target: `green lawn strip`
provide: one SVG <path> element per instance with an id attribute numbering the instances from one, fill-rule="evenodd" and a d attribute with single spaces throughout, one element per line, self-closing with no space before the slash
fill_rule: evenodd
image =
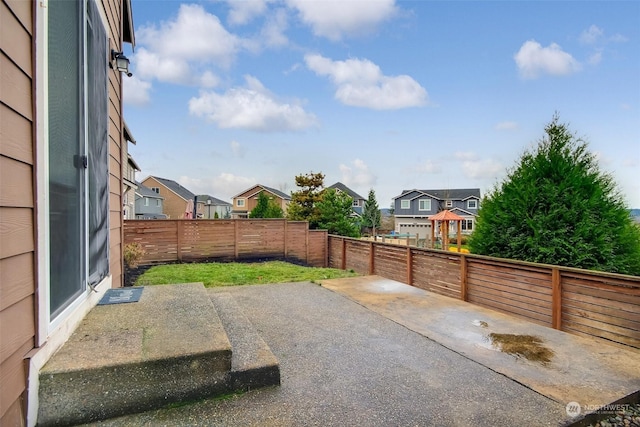
<path id="1" fill-rule="evenodd" d="M 271 261 L 256 263 L 201 263 L 161 265 L 152 267 L 137 279 L 136 286 L 164 284 L 202 282 L 207 287 L 211 287 L 290 282 L 311 281 L 326 279 L 357 276 L 356 272 L 330 268 L 306 267 L 280 261 Z"/>

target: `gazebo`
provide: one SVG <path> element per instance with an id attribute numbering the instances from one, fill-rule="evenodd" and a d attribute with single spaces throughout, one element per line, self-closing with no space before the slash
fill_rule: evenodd
<path id="1" fill-rule="evenodd" d="M 457 244 L 458 252 L 460 252 L 461 246 L 461 225 L 464 218 L 448 210 L 443 210 L 430 218 L 431 224 L 431 247 L 435 249 L 435 228 L 439 221 L 441 224 L 440 231 L 442 234 L 442 249 L 447 251 L 449 244 L 448 236 L 449 234 L 449 225 L 450 221 L 457 221 Z"/>

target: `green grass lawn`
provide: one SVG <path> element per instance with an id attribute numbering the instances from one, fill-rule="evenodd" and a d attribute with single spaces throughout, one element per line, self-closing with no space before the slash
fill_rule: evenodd
<path id="1" fill-rule="evenodd" d="M 306 267 L 280 261 L 272 261 L 256 263 L 202 263 L 161 265 L 152 267 L 137 279 L 135 285 L 140 286 L 160 284 L 169 284 L 199 282 L 204 283 L 205 287 L 211 287 L 258 284 L 309 281 L 336 278 L 358 276 L 351 270 L 344 270 L 329 268 Z"/>

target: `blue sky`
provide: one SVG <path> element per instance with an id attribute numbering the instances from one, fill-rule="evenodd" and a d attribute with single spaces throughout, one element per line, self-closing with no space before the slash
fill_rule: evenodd
<path id="1" fill-rule="evenodd" d="M 311 172 L 325 173 L 325 186 L 340 181 L 366 198 L 370 189 L 374 189 L 380 207 L 387 207 L 405 189 L 479 188 L 484 192 L 503 179 L 525 150 L 534 146 L 544 136 L 544 127 L 555 114 L 597 154 L 602 170 L 612 174 L 630 207 L 640 208 L 640 1 L 472 1 L 317 0 L 173 1 L 132 0 L 137 47 L 127 51 L 134 77 L 124 79 L 125 118 L 138 144 L 129 150 L 142 169 L 138 179 L 153 175 L 176 180 L 192 191 L 226 200 L 257 183 L 289 192 L 296 190 L 294 176 Z"/>

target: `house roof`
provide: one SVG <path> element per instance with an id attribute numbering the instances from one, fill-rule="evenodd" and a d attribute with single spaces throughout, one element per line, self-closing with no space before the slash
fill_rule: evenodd
<path id="1" fill-rule="evenodd" d="M 138 165 L 130 154 L 127 155 L 128 161 L 134 167 L 136 171 L 141 171 L 140 167 Z"/>
<path id="2" fill-rule="evenodd" d="M 135 192 L 142 197 L 154 198 L 159 199 L 164 199 L 164 198 L 154 191 L 153 191 L 149 188 L 138 182 L 136 182 L 137 187 L 138 187 Z"/>
<path id="3" fill-rule="evenodd" d="M 190 191 L 176 182 L 175 181 L 155 176 L 151 176 L 148 178 L 153 178 L 178 195 L 186 201 L 190 200 L 195 198 L 195 194 Z"/>
<path id="4" fill-rule="evenodd" d="M 131 3 L 131 0 L 123 0 L 123 33 L 122 37 L 124 42 L 128 42 L 135 48 L 135 39 L 133 19 Z"/>
<path id="5" fill-rule="evenodd" d="M 452 189 L 430 190 L 419 190 L 415 189 L 409 190 L 403 190 L 401 195 L 395 197 L 392 199 L 396 199 L 404 196 L 407 194 L 415 192 L 421 193 L 425 195 L 428 195 L 433 198 L 440 200 L 464 200 L 470 198 L 476 198 L 480 199 L 480 188 L 475 188 L 473 189 Z"/>
<path id="6" fill-rule="evenodd" d="M 248 191 L 258 187 L 280 197 L 285 200 L 291 200 L 291 197 L 285 193 L 279 190 L 259 184 L 254 185 L 256 186 L 251 187 L 232 197 L 234 199 L 239 196 L 243 194 L 248 192 Z"/>
<path id="7" fill-rule="evenodd" d="M 134 145 L 137 144 L 137 143 L 130 130 L 126 122 L 123 122 L 123 135 L 126 141 L 132 142 Z"/>
<path id="8" fill-rule="evenodd" d="M 357 200 L 365 200 L 365 198 L 361 196 L 352 190 L 342 183 L 338 182 L 326 188 L 333 188 L 339 190 L 348 194 L 352 199 Z"/>
<path id="9" fill-rule="evenodd" d="M 231 203 L 221 200 L 209 195 L 197 195 L 197 199 L 199 203 L 201 202 L 205 203 L 209 200 L 211 200 L 211 205 L 218 206 L 232 206 Z"/>

